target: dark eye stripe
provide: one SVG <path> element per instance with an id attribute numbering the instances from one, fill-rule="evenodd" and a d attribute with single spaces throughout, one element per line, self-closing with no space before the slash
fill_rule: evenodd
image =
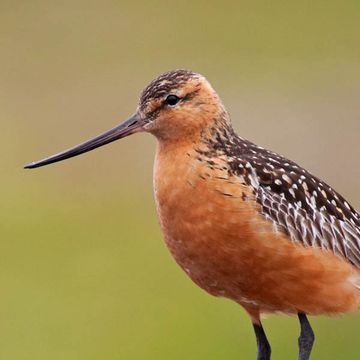
<path id="1" fill-rule="evenodd" d="M 188 101 L 192 99 L 196 96 L 199 91 L 199 89 L 195 90 L 186 94 L 181 100 L 186 101 Z"/>

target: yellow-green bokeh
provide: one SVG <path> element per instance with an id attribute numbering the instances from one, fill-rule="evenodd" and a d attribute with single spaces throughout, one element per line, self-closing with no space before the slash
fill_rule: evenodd
<path id="1" fill-rule="evenodd" d="M 67 162 L 32 171 L 22 170 L 22 165 L 73 145 L 115 125 L 134 111 L 140 89 L 159 73 L 175 68 L 190 68 L 205 74 L 220 94 L 231 113 L 235 127 L 241 135 L 284 154 L 305 166 L 338 189 L 358 208 L 360 204 L 359 134 L 360 130 L 360 3 L 356 1 L 200 1 L 176 2 L 154 1 L 0 1 L 0 164 L 1 172 L 0 243 L 0 360 L 35 359 L 73 360 L 84 359 L 254 359 L 255 341 L 249 320 L 240 307 L 228 301 L 212 298 L 192 284 L 172 260 L 163 242 L 156 218 L 152 194 L 152 168 L 155 140 L 146 135 L 137 135 Z M 311 320 L 317 336 L 314 359 L 359 359 L 360 316 L 352 314 L 338 319 L 318 318 Z M 271 317 L 264 322 L 276 359 L 296 358 L 298 325 L 295 318 Z"/>

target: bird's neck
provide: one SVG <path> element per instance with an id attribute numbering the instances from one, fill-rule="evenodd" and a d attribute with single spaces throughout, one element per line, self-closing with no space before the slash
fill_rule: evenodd
<path id="1" fill-rule="evenodd" d="M 163 195 L 168 193 L 175 182 L 177 181 L 179 186 L 187 182 L 195 185 L 204 174 L 211 174 L 215 175 L 220 171 L 222 175 L 227 172 L 228 164 L 227 158 L 228 148 L 234 146 L 235 139 L 239 139 L 231 126 L 230 122 L 218 126 L 214 125 L 202 130 L 199 134 L 190 138 L 168 141 L 158 140 L 158 143 L 154 168 L 154 183 L 155 191 L 160 190 Z"/>
<path id="2" fill-rule="evenodd" d="M 204 150 L 206 149 L 210 152 L 220 152 L 233 143 L 234 138 L 239 138 L 232 128 L 231 122 L 228 113 L 222 112 L 211 121 L 200 128 L 187 129 L 185 136 L 156 136 L 158 141 L 158 152 L 162 152 L 174 156 L 175 153 L 184 153 L 184 151 L 197 150 Z"/>

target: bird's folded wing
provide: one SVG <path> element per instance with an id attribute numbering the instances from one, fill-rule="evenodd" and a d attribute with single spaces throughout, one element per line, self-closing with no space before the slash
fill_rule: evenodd
<path id="1" fill-rule="evenodd" d="M 294 241 L 310 247 L 314 247 L 332 251 L 335 254 L 344 258 L 355 266 L 360 267 L 360 230 L 358 213 L 338 194 L 326 184 L 308 174 L 302 175 L 292 174 L 288 181 L 277 181 L 277 189 L 269 185 L 269 180 L 265 183 L 261 181 L 262 175 L 258 174 L 259 183 L 256 192 L 256 198 L 260 206 L 262 214 L 269 220 L 273 222 L 279 230 L 285 233 Z M 272 169 L 272 180 L 283 177 L 282 173 L 277 173 Z"/>

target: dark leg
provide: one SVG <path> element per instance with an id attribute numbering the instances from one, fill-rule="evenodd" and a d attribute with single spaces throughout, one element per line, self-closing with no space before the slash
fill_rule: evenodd
<path id="1" fill-rule="evenodd" d="M 261 324 L 261 322 L 257 323 L 253 323 L 254 330 L 256 335 L 257 347 L 258 350 L 257 355 L 257 360 L 270 360 L 271 354 L 271 348 L 263 328 Z"/>
<path id="2" fill-rule="evenodd" d="M 300 336 L 298 340 L 299 348 L 299 360 L 309 360 L 312 348 L 315 338 L 314 333 L 308 320 L 305 314 L 303 313 L 299 313 L 298 316 L 300 321 L 301 329 Z"/>

